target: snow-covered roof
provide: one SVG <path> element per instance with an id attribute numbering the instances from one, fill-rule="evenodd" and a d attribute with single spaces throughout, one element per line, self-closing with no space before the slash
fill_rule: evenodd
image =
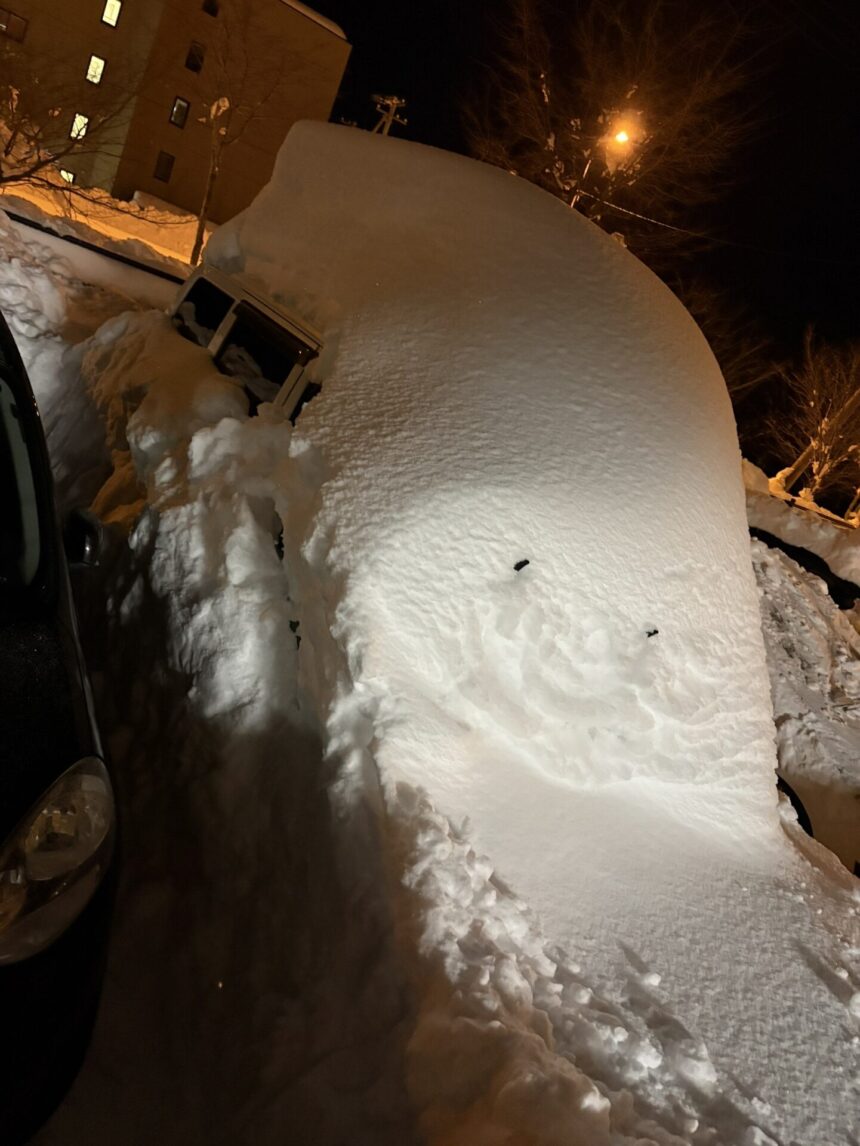
<path id="1" fill-rule="evenodd" d="M 281 2 L 331 32 L 339 38 L 346 40 L 346 36 L 343 30 L 335 23 L 308 6 L 302 3 L 301 0 L 281 0 Z"/>

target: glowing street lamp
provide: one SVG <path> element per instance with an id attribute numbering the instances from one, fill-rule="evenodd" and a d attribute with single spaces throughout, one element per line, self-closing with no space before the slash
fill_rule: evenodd
<path id="1" fill-rule="evenodd" d="M 586 152 L 587 161 L 568 205 L 574 209 L 583 194 L 589 194 L 584 189 L 584 185 L 593 163 L 602 161 L 603 166 L 611 175 L 631 162 L 646 138 L 642 113 L 637 110 L 627 110 L 623 112 L 614 111 L 601 118 L 606 128 L 603 135 L 596 139 Z"/>
<path id="2" fill-rule="evenodd" d="M 608 118 L 607 131 L 600 141 L 604 153 L 606 167 L 611 173 L 630 162 L 639 147 L 645 140 L 645 134 L 642 113 L 635 110 L 628 110 L 622 113 L 613 113 Z"/>

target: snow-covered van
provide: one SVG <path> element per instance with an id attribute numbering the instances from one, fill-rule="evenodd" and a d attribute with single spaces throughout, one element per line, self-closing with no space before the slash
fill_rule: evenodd
<path id="1" fill-rule="evenodd" d="M 267 186 L 247 209 L 214 232 L 205 252 L 208 270 L 238 276 L 288 305 L 321 332 L 323 389 L 292 432 L 272 418 L 223 424 L 217 454 L 208 426 L 193 456 L 228 460 L 256 499 L 266 488 L 283 527 L 281 582 L 264 535 L 257 583 L 273 584 L 271 608 L 245 592 L 250 560 L 224 559 L 250 601 L 234 677 L 271 662 L 273 622 L 286 595 L 303 637 L 292 668 L 278 660 L 267 690 L 276 735 L 261 792 L 279 762 L 290 679 L 295 708 L 320 735 L 333 849 L 349 917 L 367 919 L 378 902 L 411 995 L 408 1019 L 394 989 L 386 1033 L 403 1021 L 406 1092 L 427 1142 L 757 1141 L 844 1142 L 857 1105 L 848 1064 L 857 1003 L 847 981 L 849 949 L 831 942 L 856 915 L 856 899 L 834 905 L 851 875 L 804 835 L 777 793 L 773 711 L 732 407 L 717 363 L 690 315 L 643 263 L 574 210 L 507 172 L 431 148 L 332 124 L 300 123 L 291 129 Z M 377 988 L 348 1007 L 377 1013 Z M 399 980 L 377 956 L 385 991 Z M 207 619 L 219 660 L 228 643 Z"/>
<path id="2" fill-rule="evenodd" d="M 303 405 L 319 391 L 319 386 L 306 376 L 306 368 L 319 354 L 322 344 L 320 336 L 274 301 L 249 288 L 241 279 L 208 266 L 198 268 L 182 286 L 171 313 L 178 330 L 185 336 L 208 349 L 221 371 L 241 380 L 254 410 L 262 402 L 272 402 L 285 408 L 288 417 L 294 421 Z"/>

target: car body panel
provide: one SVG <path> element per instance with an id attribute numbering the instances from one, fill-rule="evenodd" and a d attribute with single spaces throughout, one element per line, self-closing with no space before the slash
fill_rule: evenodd
<path id="1" fill-rule="evenodd" d="M 24 476 L 30 512 L 35 505 L 38 519 L 38 563 L 32 576 L 21 574 L 15 547 L 25 530 L 10 524 L 0 566 L 0 851 L 45 792 L 76 762 L 91 756 L 103 757 L 78 637 L 68 573 L 54 500 L 50 463 L 38 409 L 21 358 L 4 321 L 0 315 L 0 374 L 5 387 L 5 415 L 18 421 L 22 436 L 10 431 L 11 452 L 4 454 L 5 512 L 14 512 Z M 116 867 L 114 862 L 84 909 L 57 939 L 37 954 L 0 966 L 0 1009 L 3 1037 L 0 1041 L 0 1141 L 7 1146 L 26 1142 L 62 1099 L 83 1059 L 96 1012 L 104 969 Z M 21 465 L 23 437 L 30 473 Z M 22 522 L 27 511 L 20 500 L 17 506 Z"/>

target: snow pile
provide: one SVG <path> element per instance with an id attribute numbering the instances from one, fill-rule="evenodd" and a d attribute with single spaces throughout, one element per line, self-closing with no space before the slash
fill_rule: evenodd
<path id="1" fill-rule="evenodd" d="M 750 526 L 764 532 L 764 539 L 753 542 L 753 559 L 761 597 L 761 609 L 776 726 L 780 771 L 796 791 L 809 814 L 815 836 L 833 850 L 851 871 L 860 860 L 860 647 L 858 606 L 850 604 L 860 593 L 851 587 L 860 585 L 860 532 L 813 506 L 808 508 L 775 489 L 761 470 L 745 461 L 743 466 Z M 787 553 L 773 546 L 784 542 Z"/>
<path id="2" fill-rule="evenodd" d="M 127 295 L 82 281 L 76 268 L 65 258 L 31 235 L 25 239 L 0 210 L 0 243 L 5 257 L 0 263 L 0 307 L 16 340 L 36 392 L 53 461 L 60 500 L 65 505 L 88 503 L 110 467 L 104 451 L 104 431 L 82 384 L 80 369 L 82 352 L 79 343 L 103 321 L 118 312 L 137 308 L 137 302 Z"/>
<path id="3" fill-rule="evenodd" d="M 83 239 L 103 248 L 183 276 L 188 273 L 188 263 L 197 227 L 197 217 L 153 197 L 141 195 L 130 201 L 117 200 L 99 188 L 73 189 L 55 174 L 55 188 L 47 181 L 38 185 L 13 184 L 0 191 L 0 206 L 51 229 L 54 233 Z"/>
<path id="4" fill-rule="evenodd" d="M 115 317 L 84 348 L 81 370 L 114 465 L 94 504 L 111 527 L 101 696 L 126 814 L 127 875 L 105 1004 L 88 1071 L 40 1142 L 54 1146 L 113 1140 L 120 1118 L 128 1145 L 226 1142 L 467 1146 L 643 1146 L 850 1143 L 857 1096 L 858 899 L 842 870 L 813 844 L 804 859 L 787 843 L 776 808 L 768 689 L 730 411 L 715 365 L 693 323 L 636 260 L 573 213 L 503 173 L 401 142 L 306 124 L 290 135 L 267 193 L 211 244 L 218 264 L 248 274 L 325 331 L 321 391 L 292 430 L 269 406 L 249 421 L 242 393 L 157 313 Z"/>
<path id="5" fill-rule="evenodd" d="M 749 462 L 744 459 L 743 472 L 746 489 L 748 518 L 751 526 L 768 532 L 785 542 L 806 549 L 822 558 L 835 574 L 860 586 L 860 531 L 835 518 L 829 520 L 824 511 L 810 512 L 788 495 L 776 496 L 765 474 Z"/>
<path id="6" fill-rule="evenodd" d="M 753 559 L 761 591 L 763 628 L 767 645 L 781 772 L 799 795 L 810 816 L 814 834 L 841 858 L 850 871 L 860 859 L 860 635 L 831 599 L 824 584 L 784 554 L 754 540 Z"/>
<path id="7" fill-rule="evenodd" d="M 120 315 L 103 327 L 87 346 L 81 370 L 107 435 L 115 470 L 93 503 L 115 542 L 105 561 L 109 644 L 102 657 L 109 676 L 98 688 L 126 811 L 126 889 L 121 901 L 105 1000 L 88 1070 L 42 1142 L 107 1141 L 130 1101 L 140 1110 L 126 1142 L 282 1142 L 285 1127 L 300 1122 L 313 1142 L 409 1142 L 409 1118 L 403 1088 L 399 1029 L 408 1013 L 401 972 L 389 947 L 391 930 L 375 824 L 353 815 L 333 841 L 317 731 L 298 694 L 296 608 L 277 545 L 288 496 L 294 514 L 302 503 L 304 463 L 290 459 L 292 427 L 270 408 L 250 422 L 242 389 L 216 371 L 207 352 L 178 337 L 164 314 Z M 124 1081 L 118 1090 L 107 1081 L 117 1071 Z"/>

